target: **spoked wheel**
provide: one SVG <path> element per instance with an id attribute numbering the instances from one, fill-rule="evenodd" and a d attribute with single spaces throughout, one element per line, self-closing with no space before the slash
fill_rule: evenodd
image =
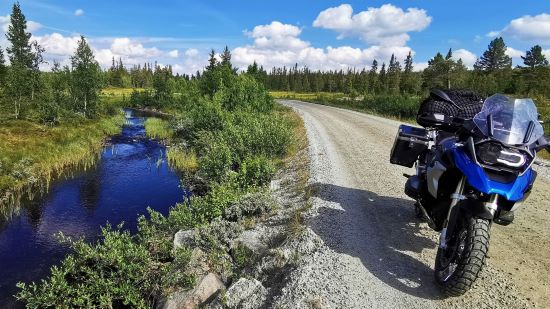
<path id="1" fill-rule="evenodd" d="M 459 296 L 467 292 L 478 277 L 484 264 L 489 245 L 489 237 L 490 223 L 488 220 L 467 216 L 459 219 L 453 235 L 449 235 L 450 237 L 446 249 L 438 248 L 435 266 L 435 280 L 441 287 L 446 296 Z"/>

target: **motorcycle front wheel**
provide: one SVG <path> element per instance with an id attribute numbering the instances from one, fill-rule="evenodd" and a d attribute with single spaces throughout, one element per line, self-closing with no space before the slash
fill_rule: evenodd
<path id="1" fill-rule="evenodd" d="M 459 218 L 455 229 L 453 235 L 449 235 L 446 249 L 438 248 L 435 265 L 435 280 L 442 289 L 445 296 L 458 296 L 462 295 L 469 290 L 481 272 L 485 261 L 489 246 L 489 241 L 490 221 L 485 219 L 477 218 L 465 215 Z"/>

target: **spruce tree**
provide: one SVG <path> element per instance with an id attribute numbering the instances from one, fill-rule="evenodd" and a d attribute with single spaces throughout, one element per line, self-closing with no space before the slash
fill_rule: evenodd
<path id="1" fill-rule="evenodd" d="M 224 65 L 231 65 L 231 54 L 229 50 L 228 46 L 225 46 L 223 53 L 220 56 L 221 60 L 221 64 Z"/>
<path id="2" fill-rule="evenodd" d="M 380 92 L 383 94 L 387 94 L 388 87 L 386 69 L 386 65 L 387 64 L 383 63 L 381 69 L 380 68 L 379 78 Z"/>
<path id="3" fill-rule="evenodd" d="M 424 87 L 428 89 L 439 88 L 444 88 L 448 87 L 448 62 L 439 51 L 434 57 L 428 61 L 428 66 L 423 72 Z"/>
<path id="4" fill-rule="evenodd" d="M 388 68 L 387 81 L 388 85 L 388 89 L 390 94 L 397 94 L 401 91 L 400 90 L 401 66 L 399 62 L 396 58 L 394 54 L 392 54 Z"/>
<path id="5" fill-rule="evenodd" d="M 526 56 L 521 56 L 522 60 L 523 58 L 524 65 L 530 68 L 549 66 L 549 63 L 545 56 L 542 52 L 542 47 L 539 45 L 535 45 L 528 51 L 526 51 Z"/>
<path id="6" fill-rule="evenodd" d="M 31 100 L 34 100 L 35 94 L 41 87 L 40 73 L 41 75 L 40 68 L 40 64 L 44 63 L 42 54 L 44 53 L 45 49 L 40 46 L 36 41 L 32 41 L 31 46 L 32 60 L 29 75 L 30 73 L 31 89 Z"/>
<path id="7" fill-rule="evenodd" d="M 538 45 L 534 45 L 530 50 L 526 51 L 526 56 L 522 58 L 526 68 L 522 68 L 520 72 L 521 74 L 519 79 L 521 83 L 519 91 L 520 91 L 526 94 L 539 94 L 548 93 L 547 86 L 550 79 L 550 69 L 548 61 L 542 52 L 542 48 Z"/>
<path id="8" fill-rule="evenodd" d="M 72 71 L 71 72 L 71 90 L 72 98 L 78 108 L 82 107 L 83 114 L 88 117 L 92 116 L 95 111 L 97 101 L 101 87 L 100 67 L 96 60 L 90 47 L 83 36 L 81 36 L 75 54 L 71 58 Z"/>
<path id="9" fill-rule="evenodd" d="M 413 73 L 413 60 L 411 51 L 410 50 L 404 62 L 404 70 L 402 75 L 401 84 L 401 89 L 402 93 L 407 94 L 416 94 L 419 90 L 421 82 L 417 74 Z"/>
<path id="10" fill-rule="evenodd" d="M 512 64 L 512 59 L 506 53 L 506 45 L 502 37 L 498 37 L 491 41 L 487 50 L 483 54 L 477 61 L 474 66 L 475 69 L 480 70 L 487 72 L 493 72 L 498 70 L 507 69 L 511 68 Z"/>
<path id="11" fill-rule="evenodd" d="M 376 59 L 374 59 L 368 74 L 369 84 L 369 92 L 370 92 L 374 94 L 378 93 L 380 89 L 380 85 L 379 80 L 377 75 L 378 67 L 378 63 Z"/>
<path id="12" fill-rule="evenodd" d="M 11 45 L 7 50 L 10 62 L 10 68 L 7 80 L 6 94 L 12 99 L 14 107 L 14 116 L 17 120 L 20 117 L 22 106 L 32 91 L 32 77 L 31 72 L 33 69 L 33 54 L 30 39 L 32 34 L 27 32 L 27 24 L 26 19 L 21 10 L 19 3 L 15 3 L 12 8 L 12 12 L 10 16 L 10 24 L 6 36 Z"/>
<path id="13" fill-rule="evenodd" d="M 0 88 L 4 88 L 5 84 L 4 84 L 7 71 L 7 68 L 5 64 L 4 52 L 3 51 L 1 47 L 0 50 Z"/>
<path id="14" fill-rule="evenodd" d="M 405 66 L 404 69 L 404 73 L 411 73 L 413 70 L 413 60 L 411 51 L 410 50 L 405 60 L 404 61 Z"/>

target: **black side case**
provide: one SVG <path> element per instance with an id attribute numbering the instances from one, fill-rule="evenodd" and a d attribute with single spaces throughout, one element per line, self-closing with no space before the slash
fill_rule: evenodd
<path id="1" fill-rule="evenodd" d="M 400 125 L 391 153 L 390 162 L 401 166 L 412 167 L 422 152 L 427 151 L 430 139 L 426 129 L 404 125 Z"/>

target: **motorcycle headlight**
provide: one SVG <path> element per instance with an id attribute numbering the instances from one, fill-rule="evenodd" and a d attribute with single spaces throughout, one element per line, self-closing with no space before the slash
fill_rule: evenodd
<path id="1" fill-rule="evenodd" d="M 479 161 L 484 164 L 489 165 L 505 165 L 509 167 L 516 168 L 522 167 L 527 161 L 525 154 L 521 153 L 519 150 L 505 147 L 498 143 L 491 143 L 489 142 L 481 144 L 476 147 L 476 153 Z"/>

